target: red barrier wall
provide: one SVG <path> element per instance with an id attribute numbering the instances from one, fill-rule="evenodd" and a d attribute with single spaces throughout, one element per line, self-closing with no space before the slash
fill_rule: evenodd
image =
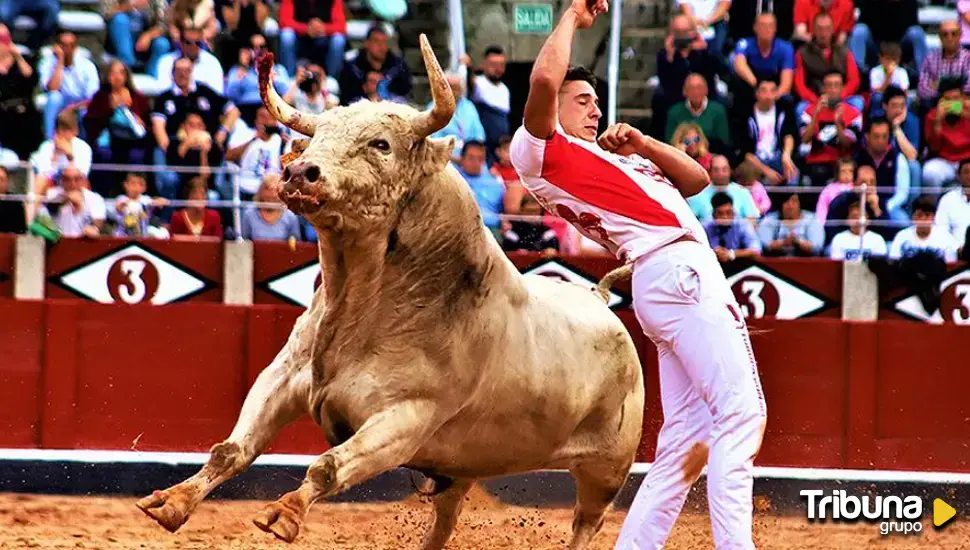
<path id="1" fill-rule="evenodd" d="M 8 234 L 0 234 L 0 298 L 8 298 L 13 296 L 13 278 L 16 235 Z"/>
<path id="2" fill-rule="evenodd" d="M 249 385 L 281 348 L 300 310 L 292 307 L 258 306 L 243 308 L 187 303 L 167 307 L 102 305 L 79 301 L 0 302 L 0 447 L 129 449 L 150 450 L 204 451 L 230 433 Z M 899 322 L 852 324 L 826 318 L 789 321 L 757 321 L 753 344 L 760 368 L 770 416 L 759 465 L 970 471 L 966 450 L 970 444 L 970 405 L 964 395 L 970 377 L 965 364 L 970 352 L 966 329 L 949 325 L 937 326 Z M 655 352 L 639 330 L 631 311 L 620 311 L 619 315 L 633 335 L 644 365 L 647 388 L 644 437 L 639 459 L 650 461 L 661 420 Z M 271 450 L 275 452 L 316 453 L 326 449 L 322 436 L 307 418 L 286 429 Z"/>

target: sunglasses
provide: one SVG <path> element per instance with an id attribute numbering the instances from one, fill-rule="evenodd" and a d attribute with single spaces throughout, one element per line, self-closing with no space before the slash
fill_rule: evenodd
<path id="1" fill-rule="evenodd" d="M 941 32 L 938 34 L 942 37 L 956 37 L 960 35 L 960 31 L 947 31 L 945 32 Z"/>
<path id="2" fill-rule="evenodd" d="M 683 140 L 683 145 L 687 146 L 700 143 L 700 139 L 699 137 L 696 137 L 692 138 L 687 138 Z"/>
<path id="3" fill-rule="evenodd" d="M 192 45 L 201 47 L 204 43 L 204 41 L 200 40 L 194 40 L 190 41 L 183 38 L 180 42 L 184 45 Z"/>

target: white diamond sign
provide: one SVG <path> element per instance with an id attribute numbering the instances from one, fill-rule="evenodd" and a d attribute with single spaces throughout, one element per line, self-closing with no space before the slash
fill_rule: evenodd
<path id="1" fill-rule="evenodd" d="M 97 302 L 133 304 L 147 303 L 161 305 L 184 299 L 207 288 L 207 282 L 138 245 L 131 244 L 85 264 L 75 267 L 59 276 L 58 283 L 82 296 Z"/>
<path id="2" fill-rule="evenodd" d="M 313 262 L 280 277 L 269 281 L 266 285 L 269 290 L 275 294 L 298 305 L 309 307 L 311 303 L 321 271 L 319 263 Z"/>
<path id="3" fill-rule="evenodd" d="M 599 282 L 579 273 L 568 266 L 554 259 L 551 259 L 534 266 L 523 272 L 523 274 L 541 275 L 577 284 L 593 289 Z M 626 301 L 624 297 L 611 289 L 608 306 L 612 308 Z"/>
<path id="4" fill-rule="evenodd" d="M 772 273 L 757 265 L 752 265 L 731 276 L 727 280 L 745 317 L 749 319 L 753 318 L 772 317 L 779 319 L 795 319 L 815 313 L 825 308 L 827 304 L 824 299 L 788 280 Z"/>
<path id="5" fill-rule="evenodd" d="M 940 308 L 931 313 L 925 311 L 922 303 L 916 295 L 910 295 L 896 302 L 893 307 L 899 312 L 919 320 L 933 324 L 952 323 L 958 325 L 970 325 L 970 271 L 962 270 L 949 277 L 941 283 Z"/>

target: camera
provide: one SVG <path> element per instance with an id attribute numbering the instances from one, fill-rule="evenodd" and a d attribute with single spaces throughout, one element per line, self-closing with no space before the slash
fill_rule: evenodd
<path id="1" fill-rule="evenodd" d="M 695 40 L 691 37 L 675 36 L 673 42 L 673 46 L 675 50 L 684 50 L 689 49 L 694 41 Z"/>
<path id="2" fill-rule="evenodd" d="M 959 100 L 951 100 L 945 107 L 944 122 L 951 126 L 957 125 L 959 123 L 963 113 L 963 102 Z"/>
<path id="3" fill-rule="evenodd" d="M 318 85 L 319 81 L 316 73 L 311 72 L 307 71 L 302 81 L 299 85 L 300 90 L 307 94 L 312 92 L 315 85 Z"/>
<path id="4" fill-rule="evenodd" d="M 830 98 L 826 100 L 826 105 L 829 109 L 833 109 L 833 110 L 837 108 L 841 102 L 842 101 L 838 98 Z"/>

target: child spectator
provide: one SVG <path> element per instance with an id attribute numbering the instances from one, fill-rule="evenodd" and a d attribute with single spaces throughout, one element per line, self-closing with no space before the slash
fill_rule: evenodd
<path id="1" fill-rule="evenodd" d="M 899 259 L 909 257 L 921 251 L 930 251 L 946 262 L 955 262 L 957 258 L 958 243 L 944 228 L 934 226 L 936 205 L 932 196 L 924 196 L 914 200 L 912 217 L 913 225 L 900 231 L 893 240 L 889 254 L 890 259 Z"/>
<path id="2" fill-rule="evenodd" d="M 848 219 L 850 223 L 850 228 L 834 236 L 830 249 L 830 258 L 836 260 L 866 260 L 874 256 L 887 256 L 887 246 L 885 240 L 877 233 L 870 231 L 866 231 L 863 224 L 860 220 L 860 205 L 858 201 L 850 204 L 848 208 Z"/>
<path id="3" fill-rule="evenodd" d="M 760 174 L 760 170 L 748 161 L 744 161 L 739 165 L 735 171 L 736 180 L 739 185 L 745 188 L 749 191 L 756 206 L 761 215 L 766 214 L 771 208 L 771 201 L 769 195 L 761 181 L 758 180 Z"/>
<path id="4" fill-rule="evenodd" d="M 765 256 L 818 256 L 824 247 L 825 239 L 824 230 L 812 212 L 802 210 L 800 196 L 793 191 L 774 194 L 775 207 L 758 225 L 758 236 L 763 245 Z"/>
<path id="5" fill-rule="evenodd" d="M 255 201 L 263 204 L 247 208 L 242 217 L 241 222 L 242 238 L 252 240 L 273 240 L 278 241 L 301 240 L 301 231 L 299 219 L 294 213 L 284 208 L 274 188 L 279 180 L 279 176 L 274 174 L 264 177 L 255 196 Z"/>
<path id="6" fill-rule="evenodd" d="M 27 226 L 25 206 L 22 201 L 5 200 L 4 196 L 9 192 L 9 173 L 6 167 L 0 166 L 0 233 L 6 233 L 25 234 Z"/>
<path id="7" fill-rule="evenodd" d="M 731 196 L 724 192 L 717 192 L 711 199 L 711 205 L 713 212 L 713 219 L 705 223 L 705 230 L 716 255 L 720 263 L 727 263 L 737 259 L 759 257 L 761 252 L 761 244 L 751 223 L 746 219 L 737 219 L 735 213 Z"/>
<path id="8" fill-rule="evenodd" d="M 833 200 L 841 194 L 854 188 L 854 184 L 856 165 L 852 159 L 848 158 L 842 158 L 837 162 L 836 171 L 836 178 L 825 186 L 818 197 L 815 212 L 816 217 L 820 223 L 825 224 L 828 213 L 829 207 Z"/>
<path id="9" fill-rule="evenodd" d="M 196 203 L 179 210 L 173 215 L 169 229 L 173 239 L 178 240 L 200 240 L 204 238 L 223 239 L 223 230 L 219 213 L 214 210 L 206 208 L 208 190 L 205 177 L 194 177 L 184 185 L 184 195 L 186 200 Z"/>
<path id="10" fill-rule="evenodd" d="M 507 251 L 525 251 L 542 252 L 545 257 L 555 256 L 559 249 L 559 242 L 556 232 L 545 224 L 539 219 L 542 214 L 542 208 L 531 195 L 524 195 L 519 211 L 524 216 L 534 216 L 538 219 L 525 221 L 512 221 L 509 228 L 503 233 L 502 248 Z"/>
<path id="11" fill-rule="evenodd" d="M 146 180 L 141 174 L 129 173 L 123 184 L 124 194 L 118 196 L 114 201 L 112 215 L 116 223 L 115 236 L 135 238 L 150 236 L 149 227 L 149 222 L 154 211 L 169 204 L 169 200 L 162 198 L 153 198 L 145 194 L 147 187 Z"/>
<path id="12" fill-rule="evenodd" d="M 703 131 L 696 123 L 687 122 L 679 125 L 675 130 L 669 143 L 687 154 L 699 164 L 707 171 L 710 171 L 711 163 L 713 157 L 709 150 L 709 144 Z"/>
<path id="13" fill-rule="evenodd" d="M 223 152 L 216 140 L 207 132 L 203 118 L 198 114 L 192 113 L 187 116 L 175 138 L 170 142 L 166 156 L 166 166 L 192 168 L 196 170 L 180 172 L 178 176 L 179 182 L 183 183 L 197 175 L 209 176 L 212 167 L 218 167 L 222 164 Z"/>
<path id="14" fill-rule="evenodd" d="M 910 83 L 907 71 L 901 67 L 902 50 L 898 43 L 882 43 L 880 47 L 879 65 L 870 70 L 870 89 L 872 93 L 871 104 L 876 105 L 881 104 L 882 95 L 888 86 L 894 86 L 905 92 L 909 89 Z"/>

